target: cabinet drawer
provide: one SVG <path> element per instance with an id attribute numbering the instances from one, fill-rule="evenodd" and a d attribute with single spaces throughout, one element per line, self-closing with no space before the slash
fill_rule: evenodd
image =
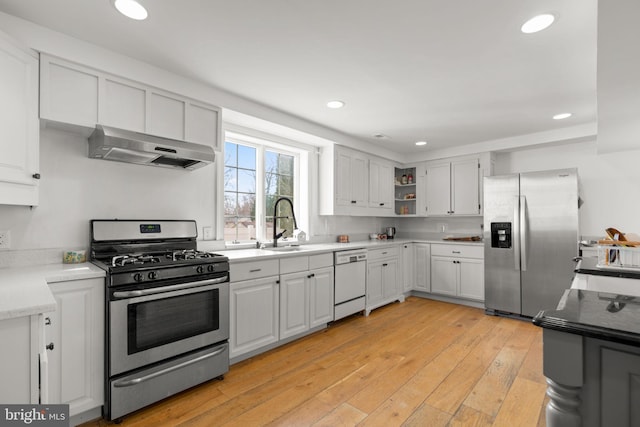
<path id="1" fill-rule="evenodd" d="M 369 261 L 374 260 L 387 258 L 394 257 L 399 257 L 399 250 L 398 246 L 390 246 L 390 247 L 375 249 L 368 250 L 368 254 L 367 256 Z"/>
<path id="2" fill-rule="evenodd" d="M 278 260 L 264 260 L 260 261 L 254 261 L 239 263 L 234 263 L 230 264 L 230 269 L 231 281 L 235 282 L 252 279 L 271 276 L 275 276 L 279 274 L 279 265 Z"/>
<path id="3" fill-rule="evenodd" d="M 484 251 L 484 247 L 479 245 L 477 246 L 450 244 L 431 244 L 431 255 L 451 257 L 474 258 L 483 259 Z"/>
<path id="4" fill-rule="evenodd" d="M 298 256 L 294 257 L 289 257 L 280 259 L 279 262 L 280 274 L 285 274 L 309 270 L 309 256 Z"/>
<path id="5" fill-rule="evenodd" d="M 309 270 L 312 270 L 320 268 L 329 267 L 333 266 L 334 261 L 333 252 L 327 253 L 309 256 Z"/>

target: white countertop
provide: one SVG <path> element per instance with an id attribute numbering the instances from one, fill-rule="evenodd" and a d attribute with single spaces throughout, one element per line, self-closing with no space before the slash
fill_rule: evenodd
<path id="1" fill-rule="evenodd" d="M 0 269 L 0 320 L 54 311 L 56 307 L 56 302 L 47 284 L 51 283 L 92 278 L 105 277 L 105 272 L 91 263 L 82 263 L 80 264 L 50 264 L 27 267 L 12 267 Z"/>
<path id="2" fill-rule="evenodd" d="M 334 243 L 306 244 L 300 245 L 300 250 L 284 251 L 274 251 L 269 248 L 263 249 L 240 249 L 218 250 L 212 251 L 228 257 L 231 263 L 249 261 L 260 259 L 272 258 L 274 259 L 293 256 L 311 255 L 323 253 L 364 248 L 367 249 L 372 249 L 412 243 L 450 244 L 461 245 L 483 246 L 483 242 L 450 241 L 438 240 L 423 240 L 400 238 L 387 240 L 374 240 L 358 241 L 347 243 Z M 280 243 L 280 247 L 286 246 L 286 244 Z"/>

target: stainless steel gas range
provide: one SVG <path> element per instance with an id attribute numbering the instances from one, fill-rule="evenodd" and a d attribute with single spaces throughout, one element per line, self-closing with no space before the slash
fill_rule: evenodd
<path id="1" fill-rule="evenodd" d="M 229 266 L 227 257 L 196 250 L 197 229 L 195 221 L 141 220 L 91 220 L 91 261 L 107 271 L 106 288 L 106 350 L 105 370 L 106 376 L 104 417 L 109 420 L 117 420 L 134 411 L 181 391 L 214 378 L 220 378 L 229 370 Z"/>

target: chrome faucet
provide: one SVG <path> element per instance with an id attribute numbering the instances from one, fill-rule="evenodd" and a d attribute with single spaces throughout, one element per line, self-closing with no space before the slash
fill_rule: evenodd
<path id="1" fill-rule="evenodd" d="M 286 197 L 281 197 L 276 200 L 274 207 L 273 220 L 274 220 L 273 229 L 273 247 L 277 247 L 277 240 L 282 237 L 287 230 L 285 229 L 281 232 L 277 234 L 277 219 L 289 219 L 289 216 L 277 216 L 277 210 L 278 204 L 282 201 L 288 202 L 291 208 L 291 212 L 294 224 L 294 229 L 297 229 L 297 225 L 292 200 Z"/>

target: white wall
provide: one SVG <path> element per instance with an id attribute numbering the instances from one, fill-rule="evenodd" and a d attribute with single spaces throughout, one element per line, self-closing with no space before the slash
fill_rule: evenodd
<path id="1" fill-rule="evenodd" d="M 51 248 L 88 248 L 90 242 L 89 231 L 89 220 L 111 218 L 130 219 L 196 219 L 201 236 L 202 226 L 215 226 L 215 167 L 210 165 L 194 171 L 185 171 L 91 159 L 87 155 L 88 140 L 79 135 L 48 128 L 41 130 L 40 153 L 41 174 L 40 187 L 40 205 L 31 209 L 27 207 L 0 205 L 0 229 L 11 231 L 11 250 Z"/>
<path id="2" fill-rule="evenodd" d="M 584 204 L 580 211 L 580 231 L 583 236 L 604 236 L 606 227 L 614 227 L 624 232 L 640 232 L 640 150 L 628 151 L 616 153 L 598 154 L 595 141 L 534 149 L 527 149 L 506 153 L 501 153 L 496 156 L 495 173 L 499 174 L 573 167 L 577 167 L 581 185 L 581 194 Z"/>

